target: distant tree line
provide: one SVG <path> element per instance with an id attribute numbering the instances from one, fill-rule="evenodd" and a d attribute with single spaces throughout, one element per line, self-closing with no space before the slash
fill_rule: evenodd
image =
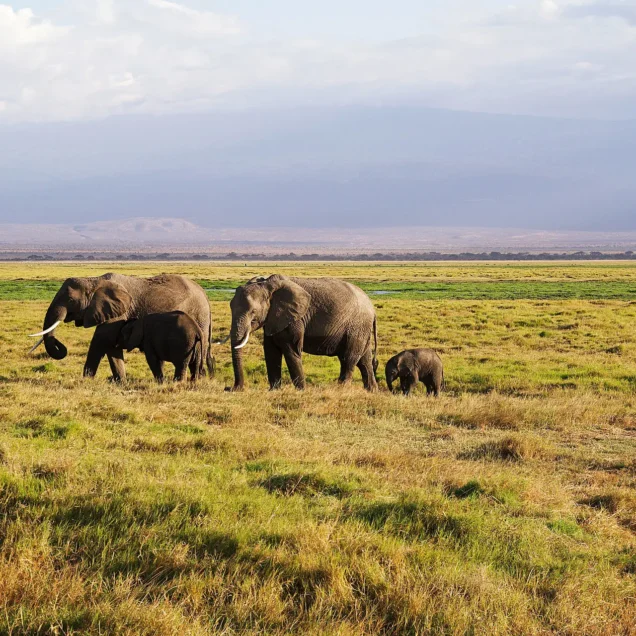
<path id="1" fill-rule="evenodd" d="M 547 252 L 538 253 L 520 252 L 471 252 L 451 253 L 427 252 L 352 254 L 320 254 L 316 253 L 306 254 L 298 254 L 293 252 L 278 254 L 252 253 L 202 254 L 173 253 L 145 254 L 132 253 L 128 254 L 115 253 L 85 254 L 76 254 L 72 256 L 61 253 L 53 253 L 31 254 L 27 256 L 0 256 L 1 261 L 41 261 L 64 260 L 90 261 L 95 260 L 146 261 L 184 260 L 201 261 L 371 261 L 449 261 L 453 262 L 464 261 L 542 261 L 577 260 L 581 261 L 592 260 L 636 260 L 636 253 L 630 250 L 622 252 L 611 252 L 585 251 L 555 253 Z"/>

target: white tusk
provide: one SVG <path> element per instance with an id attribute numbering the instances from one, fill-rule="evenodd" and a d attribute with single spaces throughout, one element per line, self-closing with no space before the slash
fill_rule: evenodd
<path id="1" fill-rule="evenodd" d="M 29 354 L 36 350 L 44 341 L 44 337 L 41 337 L 39 341 L 28 351 L 28 355 Z"/>
<path id="2" fill-rule="evenodd" d="M 213 344 L 217 345 L 221 345 L 226 343 L 230 338 L 230 335 L 228 335 L 228 336 L 221 340 L 218 340 L 213 343 Z"/>
<path id="3" fill-rule="evenodd" d="M 248 332 L 243 341 L 239 344 L 234 347 L 234 349 L 238 349 L 236 350 L 243 348 L 248 342 L 250 335 L 250 333 Z"/>
<path id="4" fill-rule="evenodd" d="M 62 321 L 57 321 L 57 322 L 47 329 L 35 334 L 30 334 L 29 337 L 38 337 L 43 336 L 54 330 Z"/>

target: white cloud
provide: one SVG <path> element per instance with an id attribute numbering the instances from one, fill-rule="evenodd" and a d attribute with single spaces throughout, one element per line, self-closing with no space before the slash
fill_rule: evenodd
<path id="1" fill-rule="evenodd" d="M 17 47 L 35 45 L 54 40 L 63 36 L 68 32 L 68 28 L 56 26 L 47 21 L 36 19 L 31 9 L 23 9 L 16 11 L 6 5 L 0 5 L 0 51 L 5 51 Z"/>
<path id="2" fill-rule="evenodd" d="M 590 73 L 597 72 L 601 71 L 603 67 L 600 65 L 585 61 L 575 63 L 573 67 L 575 71 L 586 73 Z"/>
<path id="3" fill-rule="evenodd" d="M 96 9 L 97 17 L 99 21 L 105 24 L 113 24 L 116 19 L 114 0 L 96 0 L 97 5 Z"/>
<path id="4" fill-rule="evenodd" d="M 223 107 L 228 108 L 370 101 L 374 103 L 408 100 L 426 105 L 473 110 L 604 117 L 630 116 L 636 106 L 636 79 L 632 68 L 636 53 L 636 29 L 625 19 L 616 19 L 616 3 L 524 0 L 497 12 L 478 8 L 467 0 L 449 0 L 453 14 L 463 18 L 439 22 L 436 33 L 395 42 L 327 41 L 300 33 L 290 41 L 249 31 L 237 17 L 197 9 L 169 0 L 93 0 L 89 13 L 70 14 L 69 25 L 38 17 L 30 10 L 0 5 L 0 101 L 0 122 L 91 118 L 126 112 L 168 113 Z M 619 4 L 625 16 L 629 7 L 636 8 L 636 0 Z"/>
<path id="5" fill-rule="evenodd" d="M 167 14 L 172 23 L 172 28 L 185 27 L 193 34 L 202 34 L 235 35 L 242 32 L 238 22 L 234 17 L 221 15 L 208 11 L 198 11 L 177 3 L 166 0 L 147 0 L 147 4 L 151 7 L 161 10 Z"/>
<path id="6" fill-rule="evenodd" d="M 558 16 L 560 9 L 558 4 L 553 0 L 541 0 L 539 11 L 539 13 L 543 18 L 548 19 L 552 19 Z"/>

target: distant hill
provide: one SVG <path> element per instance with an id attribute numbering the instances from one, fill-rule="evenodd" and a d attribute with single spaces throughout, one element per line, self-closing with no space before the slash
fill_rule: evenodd
<path id="1" fill-rule="evenodd" d="M 81 253 L 115 250 L 131 251 L 136 249 L 177 248 L 187 251 L 201 250 L 211 254 L 238 251 L 242 253 L 301 253 L 305 254 L 390 252 L 394 253 L 439 251 L 445 253 L 496 251 L 528 252 L 617 251 L 636 250 L 636 232 L 598 232 L 546 231 L 519 229 L 432 227 L 420 226 L 355 229 L 331 228 L 204 228 L 184 219 L 139 217 L 121 220 L 99 221 L 81 224 L 0 224 L 0 251 L 23 250 L 76 250 Z"/>
<path id="2" fill-rule="evenodd" d="M 182 219 L 140 218 L 106 221 L 99 221 L 83 224 L 0 224 L 0 245 L 25 245 L 78 246 L 95 244 L 108 245 L 127 244 L 132 245 L 155 244 L 173 244 L 204 242 L 214 237 L 211 232 Z"/>

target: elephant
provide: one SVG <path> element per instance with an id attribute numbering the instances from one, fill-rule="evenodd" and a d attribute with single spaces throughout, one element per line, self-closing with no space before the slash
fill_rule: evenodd
<path id="1" fill-rule="evenodd" d="M 428 396 L 432 393 L 437 397 L 444 386 L 444 374 L 442 361 L 438 354 L 431 349 L 418 348 L 404 351 L 392 357 L 387 363 L 385 369 L 385 375 L 388 389 L 394 393 L 393 384 L 396 378 L 400 378 L 400 389 L 404 395 L 409 395 L 420 380 L 426 387 Z"/>
<path id="2" fill-rule="evenodd" d="M 299 389 L 305 388 L 305 378 L 301 359 L 303 351 L 314 355 L 335 356 L 339 357 L 341 370 L 339 379 L 340 383 L 350 383 L 355 365 L 360 369 L 365 389 L 372 391 L 377 389 L 375 374 L 377 367 L 377 322 L 374 308 L 369 298 L 361 289 L 347 282 L 330 278 L 301 278 L 272 275 L 268 277 L 257 277 L 238 287 L 230 304 L 232 316 L 230 335 L 234 376 L 233 392 L 244 388 L 242 351 L 252 332 L 262 327 L 264 331 L 263 346 L 270 389 L 278 388 L 281 384 L 282 360 L 284 356 L 294 386 Z"/>
<path id="3" fill-rule="evenodd" d="M 128 321 L 122 328 L 117 340 L 117 346 L 125 349 L 129 352 L 137 348 L 144 353 L 149 366 L 156 380 L 160 383 L 164 381 L 163 366 L 164 361 L 171 362 L 175 367 L 174 381 L 183 381 L 189 368 L 192 382 L 205 375 L 203 363 L 203 334 L 193 319 L 182 311 L 150 314 L 140 319 Z"/>
<path id="4" fill-rule="evenodd" d="M 102 359 L 106 355 L 109 361 L 113 380 L 122 382 L 126 376 L 123 349 L 116 346 L 117 337 L 125 321 L 144 317 L 149 314 L 181 310 L 192 318 L 201 330 L 203 351 L 210 376 L 214 371 L 214 362 L 210 350 L 211 331 L 212 327 L 210 307 L 205 291 L 197 284 L 182 276 L 165 274 L 149 278 L 142 278 L 112 273 L 108 273 L 98 277 L 68 278 L 62 285 L 51 302 L 44 319 L 43 331 L 32 335 L 41 338 L 31 350 L 35 350 L 43 341 L 47 352 L 52 358 L 60 360 L 66 357 L 67 349 L 53 334 L 60 322 L 75 322 L 75 326 L 87 328 L 96 327 L 88 352 L 83 373 L 86 378 L 95 375 Z"/>

